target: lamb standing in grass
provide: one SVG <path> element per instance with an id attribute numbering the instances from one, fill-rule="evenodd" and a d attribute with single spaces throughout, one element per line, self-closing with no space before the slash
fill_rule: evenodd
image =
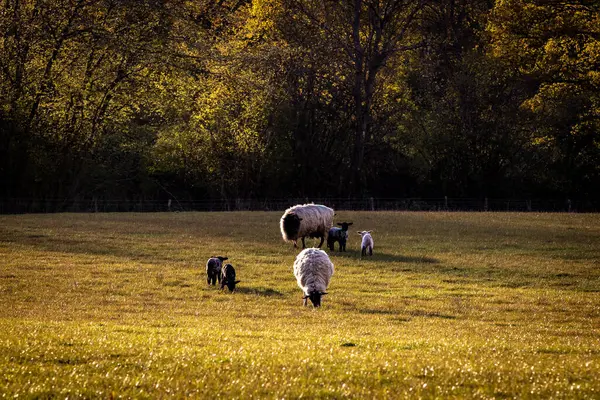
<path id="1" fill-rule="evenodd" d="M 358 234 L 360 234 L 362 238 L 361 247 L 361 256 L 366 256 L 368 250 L 370 256 L 372 256 L 374 244 L 371 234 L 369 234 L 373 231 L 359 231 Z"/>
<path id="2" fill-rule="evenodd" d="M 346 251 L 346 245 L 348 237 L 348 227 L 353 224 L 352 222 L 348 223 L 346 221 L 341 223 L 337 223 L 341 228 L 336 227 L 332 227 L 329 231 L 327 239 L 327 245 L 330 250 L 334 251 L 335 242 L 339 242 L 339 251 Z"/>
<path id="3" fill-rule="evenodd" d="M 215 285 L 217 280 L 221 283 L 221 275 L 222 265 L 223 261 L 227 260 L 227 257 L 216 256 L 212 256 L 212 257 L 208 259 L 206 266 L 207 280 L 208 285 Z"/>
<path id="4" fill-rule="evenodd" d="M 320 307 L 321 303 L 321 297 L 326 294 L 326 290 L 329 284 L 330 279 L 334 272 L 334 266 L 325 251 L 315 248 L 308 248 L 299 253 L 294 263 L 294 274 L 297 280 L 298 285 L 304 293 L 303 300 L 304 307 L 307 305 L 307 299 L 310 299 L 314 307 Z"/>
<path id="5" fill-rule="evenodd" d="M 321 238 L 319 248 L 322 246 L 325 236 L 333 224 L 334 210 L 323 205 L 307 204 L 303 205 L 296 205 L 286 210 L 280 221 L 280 228 L 284 241 L 293 241 L 295 249 L 297 246 L 297 240 L 301 237 L 303 248 L 305 248 L 305 237 L 316 238 Z"/>
<path id="6" fill-rule="evenodd" d="M 222 268 L 221 283 L 221 291 L 226 285 L 231 292 L 235 291 L 236 284 L 240 282 L 239 280 L 236 280 L 236 272 L 232 264 L 227 264 Z"/>

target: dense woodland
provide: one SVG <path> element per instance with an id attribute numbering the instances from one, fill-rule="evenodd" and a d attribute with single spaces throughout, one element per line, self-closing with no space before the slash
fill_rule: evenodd
<path id="1" fill-rule="evenodd" d="M 599 199 L 600 191 L 600 3 L 596 0 L 218 0 L 0 0 L 0 199 L 20 198 L 53 199 L 212 199 L 306 197 L 430 197 Z"/>

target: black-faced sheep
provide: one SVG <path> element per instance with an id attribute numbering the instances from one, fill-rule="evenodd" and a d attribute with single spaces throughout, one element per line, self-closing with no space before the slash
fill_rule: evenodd
<path id="1" fill-rule="evenodd" d="M 236 284 L 240 282 L 239 280 L 236 280 L 236 272 L 234 268 L 231 264 L 227 264 L 223 266 L 221 278 L 221 291 L 226 285 L 231 292 L 235 291 Z"/>
<path id="2" fill-rule="evenodd" d="M 280 221 L 280 227 L 283 239 L 286 241 L 293 241 L 295 249 L 297 246 L 297 240 L 301 237 L 303 248 L 305 248 L 305 237 L 316 238 L 321 238 L 319 248 L 322 246 L 325 236 L 333 224 L 334 210 L 323 205 L 306 204 L 304 205 L 296 205 L 286 210 Z"/>
<path id="3" fill-rule="evenodd" d="M 346 251 L 346 245 L 348 237 L 348 227 L 354 223 L 351 222 L 347 223 L 346 221 L 341 223 L 336 223 L 342 228 L 333 227 L 329 230 L 327 240 L 327 245 L 330 250 L 334 252 L 334 246 L 337 241 L 339 244 L 339 251 Z"/>
<path id="4" fill-rule="evenodd" d="M 359 231 L 358 234 L 360 234 L 362 238 L 361 245 L 361 256 L 366 256 L 368 250 L 369 255 L 372 256 L 373 252 L 374 243 L 371 234 L 369 234 L 373 231 Z"/>
<path id="5" fill-rule="evenodd" d="M 325 251 L 315 248 L 308 248 L 299 253 L 294 263 L 294 274 L 297 280 L 298 286 L 303 290 L 303 305 L 307 306 L 307 299 L 310 299 L 314 307 L 320 307 L 321 303 L 321 297 L 327 293 L 326 290 L 330 280 L 334 272 L 334 266 Z"/>
<path id="6" fill-rule="evenodd" d="M 216 256 L 212 256 L 212 257 L 208 259 L 206 266 L 207 280 L 207 285 L 215 285 L 217 280 L 221 283 L 221 273 L 223 261 L 227 260 L 227 257 Z"/>

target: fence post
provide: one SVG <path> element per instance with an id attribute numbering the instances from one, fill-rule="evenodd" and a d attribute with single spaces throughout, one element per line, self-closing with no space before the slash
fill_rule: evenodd
<path id="1" fill-rule="evenodd" d="M 172 199 L 169 199 L 168 202 L 168 211 L 172 211 L 171 210 Z"/>
<path id="2" fill-rule="evenodd" d="M 446 196 L 444 196 L 444 206 L 446 211 L 448 211 L 448 197 Z"/>
<path id="3" fill-rule="evenodd" d="M 375 211 L 374 202 L 374 198 L 372 197 L 370 197 L 370 203 L 371 211 Z"/>
<path id="4" fill-rule="evenodd" d="M 484 211 L 486 211 L 486 213 L 489 209 L 488 199 L 489 198 L 485 197 L 484 202 Z"/>
<path id="5" fill-rule="evenodd" d="M 568 212 L 571 213 L 572 211 L 572 204 L 570 199 L 567 199 Z"/>

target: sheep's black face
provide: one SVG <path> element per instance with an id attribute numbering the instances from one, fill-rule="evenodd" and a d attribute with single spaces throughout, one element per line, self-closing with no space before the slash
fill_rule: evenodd
<path id="1" fill-rule="evenodd" d="M 235 291 L 236 285 L 241 281 L 237 280 L 227 280 L 225 283 L 228 288 L 231 292 Z"/>
<path id="2" fill-rule="evenodd" d="M 300 218 L 295 214 L 291 213 L 286 215 L 283 219 L 283 226 L 284 230 L 289 238 L 297 238 L 298 233 L 300 229 L 301 218 Z"/>
<path id="3" fill-rule="evenodd" d="M 341 222 L 343 223 L 338 223 L 339 226 L 341 226 L 342 231 L 348 231 L 349 226 L 353 224 L 352 222 L 349 223 L 345 222 Z"/>
<path id="4" fill-rule="evenodd" d="M 320 293 L 314 293 L 309 296 L 309 297 L 314 307 L 320 307 L 321 305 L 321 297 L 322 297 Z"/>
<path id="5" fill-rule="evenodd" d="M 321 305 L 321 301 L 322 295 L 326 294 L 327 293 L 313 292 L 308 295 L 304 295 L 304 304 L 306 307 L 307 303 L 307 299 L 311 299 L 310 300 L 314 307 L 320 307 Z"/>

